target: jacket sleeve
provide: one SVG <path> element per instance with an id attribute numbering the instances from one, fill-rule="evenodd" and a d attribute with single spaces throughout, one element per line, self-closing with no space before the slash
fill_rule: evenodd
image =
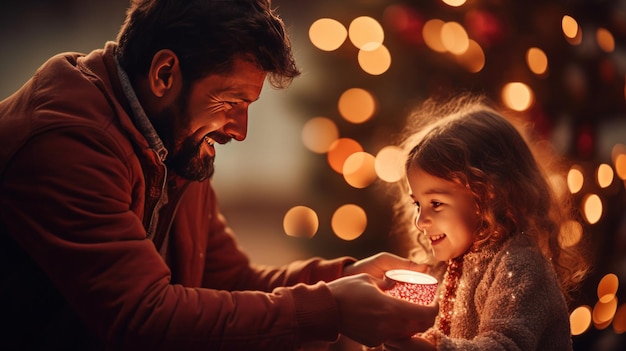
<path id="1" fill-rule="evenodd" d="M 129 165 L 137 163 L 101 129 L 86 127 L 60 129 L 40 135 L 24 146 L 5 173 L 1 190 L 2 220 L 16 241 L 37 263 L 92 332 L 107 343 L 107 349 L 124 350 L 170 349 L 203 350 L 295 350 L 309 338 L 331 341 L 337 337 L 337 310 L 330 292 L 324 283 L 277 288 L 269 292 L 237 291 L 187 287 L 172 283 L 170 270 L 146 235 L 141 219 L 133 205 L 133 197 L 141 196 L 132 180 L 137 176 Z M 304 301 L 321 309 L 302 308 Z"/>

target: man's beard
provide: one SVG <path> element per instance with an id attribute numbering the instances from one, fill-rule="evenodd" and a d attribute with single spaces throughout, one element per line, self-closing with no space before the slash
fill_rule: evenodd
<path id="1" fill-rule="evenodd" d="M 201 150 L 204 139 L 199 142 L 193 139 L 191 135 L 187 136 L 181 141 L 177 138 L 177 134 L 184 134 L 190 121 L 186 106 L 188 99 L 188 89 L 185 88 L 177 100 L 175 105 L 163 111 L 153 122 L 154 126 L 157 131 L 169 153 L 165 163 L 167 167 L 178 175 L 186 179 L 194 181 L 203 181 L 212 177 L 214 170 L 214 157 L 208 154 L 202 155 Z M 181 143 L 180 147 L 176 147 L 178 142 Z"/>
<path id="2" fill-rule="evenodd" d="M 202 142 L 204 144 L 204 139 L 199 143 L 194 140 L 190 137 L 186 137 L 183 141 L 181 147 L 177 152 L 169 156 L 166 161 L 167 166 L 180 176 L 186 179 L 194 181 L 203 181 L 212 177 L 214 170 L 214 157 L 207 154 L 205 155 L 201 155 Z"/>

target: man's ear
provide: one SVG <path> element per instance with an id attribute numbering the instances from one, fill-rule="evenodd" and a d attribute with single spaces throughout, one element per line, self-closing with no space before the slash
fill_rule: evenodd
<path id="1" fill-rule="evenodd" d="M 150 88 L 155 96 L 159 97 L 163 97 L 173 90 L 172 89 L 182 81 L 182 77 L 178 58 L 174 52 L 168 49 L 163 49 L 154 54 L 148 75 L 148 77 Z"/>

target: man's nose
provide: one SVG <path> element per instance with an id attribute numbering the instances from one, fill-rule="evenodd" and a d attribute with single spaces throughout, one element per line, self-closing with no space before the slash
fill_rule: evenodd
<path id="1" fill-rule="evenodd" d="M 238 141 L 244 141 L 247 135 L 248 123 L 248 113 L 247 109 L 239 113 L 235 116 L 227 126 L 226 133 L 234 139 Z"/>

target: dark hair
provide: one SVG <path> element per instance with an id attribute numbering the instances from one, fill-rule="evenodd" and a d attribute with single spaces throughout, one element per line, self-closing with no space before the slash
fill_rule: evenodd
<path id="1" fill-rule="evenodd" d="M 126 19 L 118 35 L 118 58 L 121 65 L 132 78 L 147 74 L 154 54 L 163 49 L 170 49 L 178 56 L 183 77 L 187 84 L 211 74 L 230 73 L 234 58 L 242 58 L 258 64 L 260 68 L 268 73 L 268 78 L 273 87 L 282 88 L 288 86 L 293 79 L 300 74 L 295 62 L 283 22 L 273 11 L 268 0 L 131 0 Z"/>
<path id="2" fill-rule="evenodd" d="M 557 168 L 556 155 L 550 152 L 540 153 L 539 147 L 547 144 L 532 144 L 520 127 L 488 105 L 486 100 L 481 97 L 463 96 L 445 104 L 429 101 L 409 120 L 411 130 L 404 143 L 407 152 L 406 170 L 418 167 L 431 175 L 466 186 L 472 193 L 482 221 L 474 245 L 474 250 L 488 244 L 501 242 L 512 235 L 523 233 L 535 241 L 552 264 L 559 278 L 563 290 L 567 295 L 582 279 L 589 266 L 579 251 L 580 247 L 564 245 L 561 240 L 575 221 L 575 216 L 571 203 L 571 196 L 564 191 L 560 194 L 553 188 L 551 176 L 556 175 L 564 179 L 562 172 Z"/>

